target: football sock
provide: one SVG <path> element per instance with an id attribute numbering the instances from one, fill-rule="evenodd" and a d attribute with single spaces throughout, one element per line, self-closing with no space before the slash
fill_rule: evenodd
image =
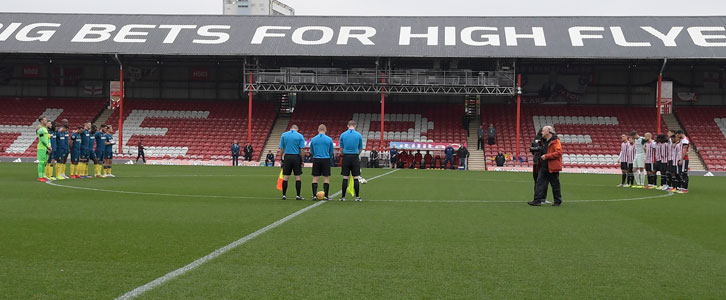
<path id="1" fill-rule="evenodd" d="M 296 182 L 296 192 L 297 196 L 300 196 L 302 184 L 302 182 L 298 180 Z"/>
<path id="2" fill-rule="evenodd" d="M 628 174 L 628 180 L 627 180 L 629 185 L 632 185 L 634 182 L 634 178 L 633 174 Z"/>
<path id="3" fill-rule="evenodd" d="M 328 197 L 329 185 L 329 183 L 324 183 L 324 192 L 326 197 Z"/>
<path id="4" fill-rule="evenodd" d="M 76 165 L 72 164 L 71 163 L 70 170 L 71 176 L 74 176 L 75 175 Z"/>
<path id="5" fill-rule="evenodd" d="M 681 186 L 682 188 L 687 189 L 688 189 L 688 183 L 689 181 L 687 172 L 682 174 Z"/>
<path id="6" fill-rule="evenodd" d="M 313 194 L 311 194 L 315 197 L 316 197 L 318 188 L 318 184 L 316 183 L 312 183 L 312 190 Z"/>
<path id="7" fill-rule="evenodd" d="M 628 174 L 624 173 L 623 172 L 621 180 L 621 184 L 625 185 L 624 184 L 626 183 L 627 175 Z"/>
<path id="8" fill-rule="evenodd" d="M 345 198 L 347 192 L 348 184 L 349 180 L 347 179 L 343 179 L 342 182 L 342 186 L 341 190 L 342 194 L 342 198 Z"/>
<path id="9" fill-rule="evenodd" d="M 44 161 L 40 161 L 38 164 L 37 171 L 38 169 L 38 178 L 43 178 L 45 174 L 45 170 L 46 162 Z"/>
<path id="10" fill-rule="evenodd" d="M 112 168 L 110 165 L 108 169 L 108 174 L 112 174 Z"/>
<path id="11" fill-rule="evenodd" d="M 282 193 L 284 197 L 286 194 L 287 189 L 288 185 L 288 181 L 283 181 L 282 184 Z"/>
<path id="12" fill-rule="evenodd" d="M 636 176 L 637 176 L 636 178 L 636 182 L 638 186 L 642 186 L 643 185 L 642 178 L 642 172 L 639 170 L 638 169 Z"/>
<path id="13" fill-rule="evenodd" d="M 354 186 L 355 196 L 358 197 L 359 197 L 360 187 L 359 179 L 354 179 Z"/>

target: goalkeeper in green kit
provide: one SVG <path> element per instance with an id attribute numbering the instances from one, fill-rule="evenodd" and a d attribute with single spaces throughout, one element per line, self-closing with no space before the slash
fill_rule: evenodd
<path id="1" fill-rule="evenodd" d="M 47 129 L 47 121 L 46 117 L 42 116 L 38 119 L 39 125 L 36 129 L 36 133 L 38 137 L 37 155 L 38 165 L 38 182 L 44 182 L 48 181 L 44 177 L 45 170 L 49 152 L 53 150 L 50 144 L 50 136 Z"/>

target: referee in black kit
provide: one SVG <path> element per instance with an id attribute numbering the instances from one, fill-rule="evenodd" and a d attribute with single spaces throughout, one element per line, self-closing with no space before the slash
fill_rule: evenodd
<path id="1" fill-rule="evenodd" d="M 343 194 L 340 199 L 340 201 L 345 201 L 345 195 L 349 182 L 349 175 L 353 175 L 354 179 L 355 201 L 362 201 L 360 194 L 360 186 L 359 179 L 361 174 L 359 154 L 363 147 L 362 135 L 355 130 L 357 123 L 352 120 L 348 122 L 348 130 L 342 133 L 339 140 L 340 146 L 343 154 L 341 175 L 343 176 L 342 189 Z"/>
<path id="2" fill-rule="evenodd" d="M 281 154 L 284 160 L 282 165 L 283 171 L 282 196 L 282 200 L 286 200 L 286 194 L 289 176 L 294 172 L 296 183 L 296 200 L 304 200 L 301 196 L 301 186 L 302 162 L 301 149 L 304 149 L 305 143 L 303 135 L 298 132 L 298 125 L 292 125 L 290 130 L 282 134 L 279 147 L 282 152 Z"/>

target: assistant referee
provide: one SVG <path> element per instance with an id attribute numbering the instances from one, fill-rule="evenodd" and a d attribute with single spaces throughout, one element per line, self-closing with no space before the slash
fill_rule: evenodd
<path id="1" fill-rule="evenodd" d="M 282 166 L 283 170 L 282 196 L 282 200 L 286 200 L 286 194 L 289 176 L 294 172 L 296 183 L 296 191 L 297 193 L 296 200 L 304 200 L 301 196 L 301 186 L 302 162 L 301 149 L 304 149 L 305 143 L 303 135 L 298 132 L 298 125 L 292 125 L 290 130 L 282 134 L 279 147 L 282 152 L 283 162 Z"/>
<path id="2" fill-rule="evenodd" d="M 324 178 L 324 190 L 325 196 L 323 200 L 329 200 L 329 177 L 331 174 L 331 162 L 334 151 L 334 146 L 332 138 L 328 137 L 326 134 L 326 125 L 320 124 L 318 128 L 319 134 L 312 138 L 310 145 L 310 151 L 313 157 L 312 177 L 313 175 L 312 184 L 313 200 L 317 200 L 318 181 L 321 174 Z"/>
<path id="3" fill-rule="evenodd" d="M 341 175 L 343 176 L 342 189 L 343 194 L 339 201 L 345 201 L 345 192 L 349 183 L 349 175 L 353 175 L 354 179 L 355 201 L 362 201 L 360 194 L 360 185 L 359 180 L 361 172 L 360 167 L 360 161 L 359 156 L 360 152 L 363 148 L 363 142 L 361 134 L 356 131 L 355 130 L 357 123 L 352 120 L 348 122 L 348 130 L 341 134 L 339 142 L 343 154 Z"/>

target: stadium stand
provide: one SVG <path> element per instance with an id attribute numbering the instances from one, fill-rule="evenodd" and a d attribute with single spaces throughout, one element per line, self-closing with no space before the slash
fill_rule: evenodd
<path id="1" fill-rule="evenodd" d="M 391 141 L 399 141 L 449 143 L 466 144 L 466 131 L 462 126 L 462 119 L 465 113 L 463 104 L 439 104 L 417 103 L 413 105 L 409 103 L 386 103 L 384 140 L 383 147 L 387 149 Z M 376 102 L 337 102 L 310 101 L 297 103 L 289 125 L 296 124 L 300 127 L 300 132 L 308 139 L 317 134 L 317 125 L 323 123 L 327 125 L 329 134 L 336 142 L 341 132 L 346 130 L 348 121 L 352 119 L 358 123 L 358 130 L 363 136 L 365 149 L 370 150 L 380 146 L 380 105 Z"/>
<path id="2" fill-rule="evenodd" d="M 718 107 L 677 107 L 676 112 L 693 144 L 697 147 L 698 151 L 706 166 L 711 171 L 726 171 L 726 108 Z"/>
<path id="3" fill-rule="evenodd" d="M 563 106 L 545 105 L 523 105 L 521 117 L 521 138 L 520 151 L 523 161 L 508 161 L 506 165 L 516 167 L 532 167 L 532 155 L 529 151 L 529 147 L 538 130 L 546 125 L 552 125 L 562 141 L 565 152 L 563 159 L 564 166 L 574 168 L 587 168 L 600 169 L 617 167 L 617 160 L 620 149 L 620 138 L 621 134 L 635 130 L 642 134 L 647 131 L 655 132 L 653 124 L 657 121 L 655 108 L 643 107 Z M 485 148 L 485 155 L 487 159 L 487 165 L 491 167 L 496 166 L 492 158 L 500 152 L 508 156 L 516 155 L 516 107 L 512 105 L 486 105 L 483 110 L 483 122 L 487 124 L 492 123 L 497 130 L 497 144 Z"/>
<path id="4" fill-rule="evenodd" d="M 95 99 L 21 99 L 12 98 L 8 99 L 0 99 L 0 136 L 0 155 L 14 157 L 36 157 L 37 141 L 35 130 L 37 123 L 38 116 L 45 115 L 49 121 L 60 121 L 64 119 L 68 120 L 72 128 L 88 121 L 92 121 L 103 108 L 107 101 Z"/>
<path id="5" fill-rule="evenodd" d="M 143 138 L 146 158 L 162 158 L 212 160 L 227 160 L 230 156 L 230 146 L 235 139 L 243 146 L 247 139 L 247 102 L 147 100 L 126 100 L 124 105 L 124 154 L 120 157 L 129 158 L 136 158 L 138 139 Z M 262 102 L 254 102 L 252 130 L 253 161 L 259 161 L 260 153 L 268 136 L 276 115 L 274 103 Z M 115 111 L 106 123 L 113 125 L 118 124 L 119 113 Z"/>

